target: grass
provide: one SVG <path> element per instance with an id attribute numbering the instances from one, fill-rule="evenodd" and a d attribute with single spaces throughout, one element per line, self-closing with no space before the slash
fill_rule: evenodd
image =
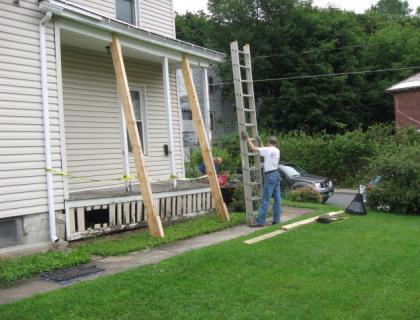
<path id="1" fill-rule="evenodd" d="M 150 236 L 148 232 L 141 230 L 127 235 L 99 238 L 76 245 L 72 251 L 60 252 L 55 251 L 12 259 L 4 259 L 0 260 L 0 287 L 7 287 L 19 280 L 27 279 L 37 274 L 55 269 L 72 266 L 84 263 L 89 262 L 91 255 L 99 255 L 104 256 L 113 255 L 117 255 L 153 247 L 158 245 L 170 243 L 183 239 L 232 227 L 237 225 L 246 223 L 246 218 L 244 214 L 238 213 L 231 213 L 231 220 L 228 222 L 222 221 L 214 215 L 203 216 L 198 218 L 181 223 L 175 224 L 165 228 L 165 238 L 161 239 L 157 239 Z"/>
<path id="2" fill-rule="evenodd" d="M 328 225 L 320 224 L 308 225 L 251 246 L 244 245 L 242 241 L 250 236 L 187 253 L 154 265 L 146 266 L 116 275 L 78 284 L 68 288 L 47 294 L 33 297 L 15 304 L 0 306 L 0 318 L 5 320 L 14 319 L 106 319 L 112 317 L 120 319 L 326 319 L 418 319 L 420 312 L 420 253 L 420 221 L 418 216 L 399 215 L 371 212 L 366 217 L 353 216 L 349 219 Z M 271 227 L 258 233 L 264 233 L 276 228 Z"/>

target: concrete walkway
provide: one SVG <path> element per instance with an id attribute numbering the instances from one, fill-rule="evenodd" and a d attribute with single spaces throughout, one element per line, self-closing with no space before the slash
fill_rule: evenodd
<path id="1" fill-rule="evenodd" d="M 164 245 L 154 248 L 128 254 L 123 256 L 101 257 L 92 258 L 92 264 L 105 269 L 103 273 L 78 280 L 69 284 L 63 285 L 43 280 L 37 277 L 30 280 L 21 282 L 11 287 L 4 289 L 0 289 L 0 304 L 5 304 L 20 300 L 37 294 L 44 293 L 70 286 L 80 281 L 91 280 L 103 276 L 110 275 L 145 265 L 154 264 L 166 259 L 179 255 L 185 252 L 209 246 L 250 234 L 261 229 L 250 228 L 247 226 L 239 226 L 233 228 L 176 242 L 172 244 Z M 311 212 L 311 209 L 283 207 L 282 222 L 284 222 Z"/>

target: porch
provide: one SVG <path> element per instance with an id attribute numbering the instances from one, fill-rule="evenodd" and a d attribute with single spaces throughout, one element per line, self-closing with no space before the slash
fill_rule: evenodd
<path id="1" fill-rule="evenodd" d="M 59 18 L 55 20 L 60 94 L 60 145 L 62 157 L 62 167 L 50 171 L 63 171 L 66 240 L 70 241 L 105 233 L 140 227 L 147 225 L 143 201 L 135 174 L 136 168 L 127 135 L 127 126 L 121 107 L 112 58 L 109 48 L 113 34 L 120 34 L 129 88 L 134 110 L 136 123 L 142 145 L 147 174 L 152 186 L 154 204 L 158 214 L 165 223 L 190 215 L 211 211 L 214 207 L 209 185 L 185 181 L 181 120 L 176 79 L 176 70 L 180 65 L 183 53 L 190 53 L 191 65 L 205 69 L 209 62 L 223 59 L 223 55 L 174 40 L 155 35 L 122 23 L 97 16 L 85 16 L 80 10 L 74 11 L 71 5 L 51 2 L 49 6 L 59 6 L 65 11 L 54 11 Z M 174 178 L 180 179 L 176 190 L 170 189 Z M 133 184 L 132 189 L 127 193 L 127 179 Z M 67 11 L 73 15 L 62 15 Z"/>
<path id="2" fill-rule="evenodd" d="M 107 233 L 143 227 L 147 225 L 144 207 L 138 184 L 134 184 L 128 192 L 124 186 L 70 193 L 69 198 L 65 203 L 67 232 L 67 240 L 70 241 Z M 200 182 L 178 180 L 175 191 L 172 186 L 172 181 L 154 182 L 151 185 L 154 197 L 155 207 L 163 222 L 167 223 L 199 214 L 203 214 L 214 210 L 214 204 L 208 184 Z"/>

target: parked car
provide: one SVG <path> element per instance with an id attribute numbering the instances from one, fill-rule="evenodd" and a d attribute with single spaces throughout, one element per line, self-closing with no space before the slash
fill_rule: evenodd
<path id="1" fill-rule="evenodd" d="M 328 200 L 332 196 L 334 192 L 334 186 L 332 180 L 325 177 L 320 176 L 307 173 L 306 171 L 296 165 L 292 163 L 280 161 L 279 166 L 279 170 L 281 178 L 281 186 L 282 192 L 287 189 L 292 190 L 304 187 L 309 187 L 314 189 L 320 193 L 324 202 Z"/>

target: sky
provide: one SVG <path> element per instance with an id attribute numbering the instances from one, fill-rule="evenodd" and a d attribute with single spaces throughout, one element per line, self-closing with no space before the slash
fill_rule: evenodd
<path id="1" fill-rule="evenodd" d="M 314 4 L 321 7 L 327 6 L 330 3 L 337 7 L 348 10 L 352 10 L 361 13 L 377 2 L 379 0 L 314 0 Z M 176 11 L 183 14 L 186 10 L 195 12 L 199 10 L 207 11 L 207 0 L 174 0 L 174 6 Z M 415 11 L 415 10 L 420 4 L 420 0 L 408 0 L 411 8 Z"/>

